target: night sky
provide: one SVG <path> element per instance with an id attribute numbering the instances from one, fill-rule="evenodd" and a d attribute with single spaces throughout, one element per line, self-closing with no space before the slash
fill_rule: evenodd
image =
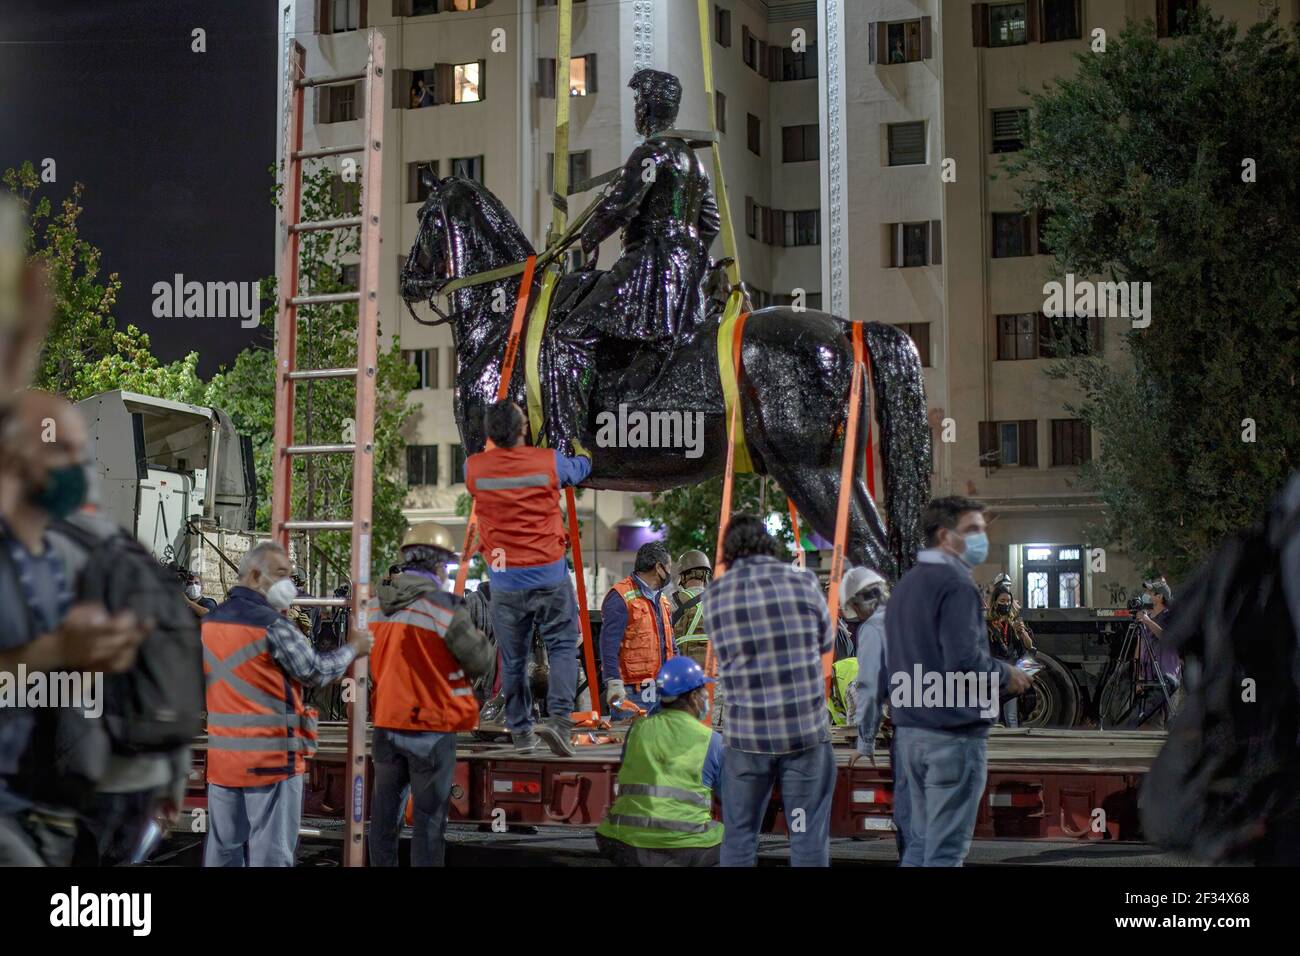
<path id="1" fill-rule="evenodd" d="M 42 188 L 56 203 L 69 193 L 74 180 L 85 184 L 80 234 L 103 251 L 103 272 L 119 272 L 123 283 L 115 314 L 119 328 L 131 322 L 150 333 L 158 358 L 168 362 L 196 349 L 205 378 L 264 331 L 240 328 L 239 319 L 155 319 L 152 286 L 181 272 L 187 281 L 254 281 L 275 271 L 274 212 L 270 202 L 275 145 L 278 10 L 273 0 L 0 0 L 0 169 L 53 157 L 59 181 Z M 192 29 L 205 28 L 207 52 L 191 53 Z"/>

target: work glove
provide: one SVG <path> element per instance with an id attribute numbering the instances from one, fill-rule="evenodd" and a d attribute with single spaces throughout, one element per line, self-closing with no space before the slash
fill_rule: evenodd
<path id="1" fill-rule="evenodd" d="M 612 710 L 619 702 L 626 698 L 626 692 L 622 680 L 615 679 L 606 681 L 606 697 Z"/>

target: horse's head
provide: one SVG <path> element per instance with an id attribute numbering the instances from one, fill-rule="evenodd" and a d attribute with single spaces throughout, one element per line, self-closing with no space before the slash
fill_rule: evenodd
<path id="1" fill-rule="evenodd" d="M 496 197 L 475 181 L 455 176 L 440 179 L 429 167 L 421 169 L 421 182 L 428 191 L 428 197 L 420 210 L 417 236 L 401 273 L 401 294 L 409 308 L 416 302 L 427 302 L 441 318 L 432 322 L 421 319 L 411 307 L 412 316 L 424 324 L 437 324 L 450 319 L 435 306 L 433 300 L 444 285 L 456 278 L 472 275 L 520 260 L 533 253 L 532 247 L 509 213 Z M 477 298 L 476 287 L 469 287 L 453 294 L 453 307 L 457 312 L 466 309 L 470 300 Z"/>

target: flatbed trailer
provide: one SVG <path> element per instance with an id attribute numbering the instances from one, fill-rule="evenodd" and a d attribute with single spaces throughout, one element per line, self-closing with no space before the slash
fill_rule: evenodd
<path id="1" fill-rule="evenodd" d="M 1137 800 L 1141 780 L 1165 740 L 1164 731 L 1041 730 L 992 728 L 988 748 L 988 781 L 976 824 L 975 839 L 1017 839 L 1140 840 Z M 488 742 L 473 734 L 460 734 L 449 815 L 452 822 L 484 825 L 502 832 L 521 826 L 558 826 L 585 829 L 598 825 L 613 802 L 621 752 L 621 730 L 598 732 L 614 742 L 581 745 L 575 757 L 516 752 L 507 744 Z M 837 772 L 831 819 L 833 837 L 882 837 L 892 833 L 893 790 L 888 749 L 877 748 L 873 760 L 856 752 L 853 730 L 832 730 Z M 347 810 L 346 723 L 321 722 L 318 750 L 307 763 L 304 817 L 343 821 Z M 187 808 L 205 808 L 206 737 L 196 741 Z M 784 833 L 785 822 L 779 793 L 774 792 L 763 826 L 764 833 Z M 362 819 L 368 819 L 368 793 L 362 795 Z"/>

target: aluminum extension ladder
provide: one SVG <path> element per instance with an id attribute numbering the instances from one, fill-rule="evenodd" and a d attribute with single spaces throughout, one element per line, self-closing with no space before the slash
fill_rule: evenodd
<path id="1" fill-rule="evenodd" d="M 272 488 L 272 539 L 288 550 L 290 532 L 351 531 L 351 586 L 349 598 L 311 598 L 295 601 L 299 605 L 349 607 L 353 628 L 366 628 L 370 586 L 379 269 L 382 148 L 384 112 L 384 38 L 371 29 L 366 67 L 362 72 L 326 77 L 305 76 L 305 49 L 295 41 L 289 47 L 285 76 L 288 122 L 283 158 L 284 187 L 280 215 L 280 250 L 277 293 L 274 452 Z M 335 520 L 298 520 L 291 518 L 293 462 L 298 456 L 345 453 L 353 456 L 352 518 Z M 296 384 L 300 381 L 352 377 L 356 384 L 354 442 L 308 445 L 293 445 Z M 356 366 L 345 368 L 301 369 L 296 368 L 296 337 L 299 306 L 358 302 Z M 304 232 L 360 228 L 360 264 L 358 290 L 328 295 L 299 295 L 299 238 Z M 349 715 L 347 756 L 348 782 L 343 863 L 347 866 L 365 865 L 364 847 L 368 698 L 368 661 L 361 657 L 350 668 L 355 694 Z M 360 144 L 302 150 L 305 89 L 358 81 L 363 83 L 363 136 Z M 303 162 L 348 154 L 361 154 L 361 209 L 360 216 L 320 221 L 301 221 Z"/>

